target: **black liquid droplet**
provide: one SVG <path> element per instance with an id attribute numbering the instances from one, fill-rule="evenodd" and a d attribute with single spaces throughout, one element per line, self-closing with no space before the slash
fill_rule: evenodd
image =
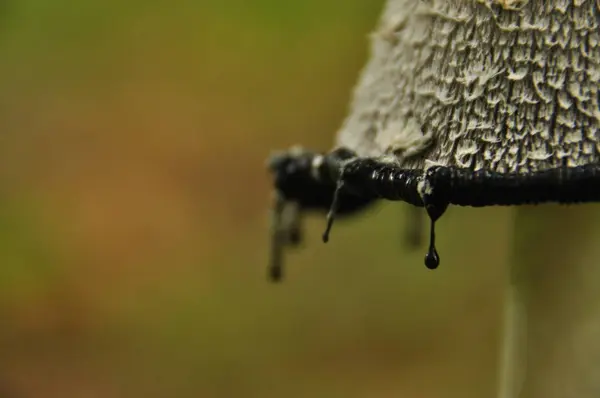
<path id="1" fill-rule="evenodd" d="M 273 282 L 278 282 L 282 280 L 283 276 L 283 242 L 277 238 L 272 245 L 272 251 L 270 261 L 268 268 L 268 279 Z"/>
<path id="2" fill-rule="evenodd" d="M 277 282 L 281 280 L 283 276 L 283 252 L 286 241 L 282 227 L 282 221 L 281 217 L 285 205 L 285 201 L 281 195 L 276 195 L 273 210 L 273 214 L 271 228 L 271 241 L 270 250 L 271 250 L 268 267 L 268 279 L 273 282 Z"/>
<path id="3" fill-rule="evenodd" d="M 279 282 L 282 280 L 283 276 L 283 270 L 281 266 L 272 266 L 270 267 L 269 268 L 269 274 L 268 276 L 270 281 L 275 282 Z"/>
<path id="4" fill-rule="evenodd" d="M 329 236 L 331 229 L 332 228 L 335 215 L 335 211 L 331 209 L 327 216 L 327 221 L 326 228 L 322 235 L 322 241 L 326 244 L 329 240 Z"/>
<path id="5" fill-rule="evenodd" d="M 303 239 L 302 233 L 299 228 L 291 228 L 288 237 L 288 241 L 290 245 L 295 246 L 299 246 Z"/>
<path id="6" fill-rule="evenodd" d="M 428 251 L 425 257 L 425 264 L 428 269 L 435 269 L 439 266 L 440 260 L 438 253 L 435 246 L 435 221 L 432 217 L 430 228 L 430 239 Z"/>
<path id="7" fill-rule="evenodd" d="M 439 265 L 440 261 L 439 256 L 435 248 L 436 247 L 430 247 L 425 257 L 425 264 L 428 269 L 436 269 Z"/>
<path id="8" fill-rule="evenodd" d="M 301 210 L 298 204 L 290 203 L 287 206 L 283 223 L 284 223 L 283 229 L 285 232 L 286 238 L 286 243 L 290 246 L 295 247 L 299 246 L 302 242 L 304 237 L 303 234 L 301 222 L 302 217 Z"/>
<path id="9" fill-rule="evenodd" d="M 340 198 L 339 196 L 344 184 L 340 176 L 333 197 L 330 209 L 327 215 L 327 223 L 326 228 L 322 236 L 322 241 L 326 244 L 329 240 L 329 235 L 336 215 L 339 208 L 339 204 Z"/>

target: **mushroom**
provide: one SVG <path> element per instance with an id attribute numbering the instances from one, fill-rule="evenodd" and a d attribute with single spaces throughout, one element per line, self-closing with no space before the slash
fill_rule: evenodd
<path id="1" fill-rule="evenodd" d="M 598 0 L 387 0 L 378 28 L 371 38 L 371 56 L 357 83 L 348 115 L 336 135 L 335 147 L 325 154 L 296 148 L 273 156 L 268 164 L 274 176 L 275 196 L 271 274 L 274 280 L 281 276 L 282 248 L 297 243 L 302 213 L 309 211 L 327 212 L 327 227 L 322 239 L 327 242 L 335 216 L 349 216 L 379 200 L 405 201 L 420 211 L 424 208 L 431 221 L 429 245 L 424 261 L 428 268 L 435 269 L 441 261 L 435 245 L 435 225 L 448 206 L 519 206 L 515 211 L 514 259 L 510 264 L 505 299 L 504 331 L 499 377 L 498 398 L 597 397 L 600 390 L 600 354 L 600 292 L 600 268 L 581 250 L 581 243 L 560 228 L 564 221 L 572 223 L 571 228 L 584 228 L 594 222 L 584 207 L 530 206 L 549 203 L 572 204 L 600 202 L 600 6 Z M 544 267 L 549 258 L 561 267 Z"/>

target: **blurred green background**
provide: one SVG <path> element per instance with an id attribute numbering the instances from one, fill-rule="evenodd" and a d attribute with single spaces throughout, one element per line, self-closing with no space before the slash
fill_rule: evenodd
<path id="1" fill-rule="evenodd" d="M 288 254 L 286 281 L 277 287 L 266 282 L 270 180 L 263 163 L 271 151 L 299 143 L 314 150 L 328 150 L 347 110 L 353 86 L 368 55 L 368 34 L 374 27 L 384 1 L 347 0 L 257 1 L 73 1 L 3 0 L 0 9 L 0 141 L 0 259 L 0 397 L 418 397 L 463 398 L 492 396 L 494 390 L 501 294 L 512 215 L 507 209 L 473 210 L 451 209 L 439 224 L 440 269 L 432 273 L 423 266 L 424 247 L 412 251 L 401 244 L 406 207 L 400 204 L 379 206 L 356 219 L 337 222 L 330 245 L 320 244 L 323 216 L 308 219 L 306 248 Z"/>

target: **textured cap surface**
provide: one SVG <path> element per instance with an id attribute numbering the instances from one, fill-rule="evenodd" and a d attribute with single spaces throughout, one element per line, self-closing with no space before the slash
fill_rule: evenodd
<path id="1" fill-rule="evenodd" d="M 349 114 L 338 134 L 336 145 L 349 147 L 362 156 L 377 156 L 393 153 L 403 167 L 423 167 L 425 159 L 443 165 L 476 169 L 486 168 L 501 172 L 517 171 L 525 172 L 559 166 L 574 166 L 598 161 L 600 150 L 600 112 L 599 108 L 600 68 L 600 7 L 597 0 L 422 0 L 388 0 L 377 31 L 371 36 L 372 55 L 356 86 Z"/>

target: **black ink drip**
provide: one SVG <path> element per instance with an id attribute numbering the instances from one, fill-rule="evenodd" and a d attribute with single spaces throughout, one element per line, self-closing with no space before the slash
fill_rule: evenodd
<path id="1" fill-rule="evenodd" d="M 340 205 L 340 193 L 343 188 L 344 184 L 341 178 L 338 181 L 336 188 L 334 192 L 333 198 L 330 209 L 327 215 L 327 223 L 326 228 L 322 236 L 322 240 L 325 244 L 329 241 L 329 237 L 333 224 L 336 215 L 339 209 Z"/>
<path id="2" fill-rule="evenodd" d="M 275 282 L 281 281 L 283 274 L 283 251 L 285 240 L 283 235 L 282 216 L 286 203 L 284 199 L 280 194 L 276 193 L 275 196 L 271 224 L 271 249 L 270 260 L 268 268 L 268 277 L 270 281 Z"/>
<path id="3" fill-rule="evenodd" d="M 425 264 L 427 268 L 432 270 L 438 268 L 440 261 L 439 255 L 436 249 L 435 244 L 435 221 L 431 218 L 430 229 L 430 239 L 428 251 L 425 257 Z"/>
<path id="4" fill-rule="evenodd" d="M 345 148 L 340 148 L 325 155 L 321 155 L 308 151 L 279 153 L 272 156 L 268 163 L 268 167 L 273 176 L 276 197 L 273 205 L 271 231 L 271 256 L 268 267 L 268 276 L 271 281 L 278 282 L 283 278 L 283 260 L 285 249 L 299 246 L 303 239 L 303 232 L 301 226 L 301 218 L 309 212 L 328 213 L 328 218 L 333 222 L 333 212 L 337 216 L 348 216 L 358 213 L 372 204 L 375 198 L 371 196 L 340 194 L 338 187 L 341 181 L 338 177 L 342 162 L 347 159 L 355 157 L 355 153 Z M 320 166 L 314 167 L 316 157 L 320 157 Z M 332 213 L 332 203 L 336 204 Z"/>
<path id="5" fill-rule="evenodd" d="M 448 205 L 442 202 L 441 204 L 437 205 L 427 205 L 426 208 L 428 214 L 430 218 L 430 234 L 429 245 L 428 250 L 425 256 L 424 262 L 427 268 L 432 270 L 438 268 L 440 262 L 440 258 L 436 248 L 435 237 L 435 224 L 443 214 L 447 208 Z"/>
<path id="6" fill-rule="evenodd" d="M 410 170 L 400 169 L 393 165 L 384 164 L 372 159 L 357 159 L 346 164 L 340 174 L 331 207 L 327 217 L 327 223 L 323 238 L 323 242 L 327 243 L 340 202 L 344 188 L 348 191 L 366 196 L 394 200 L 402 200 L 419 207 L 425 207 L 431 221 L 430 226 L 429 248 L 425 256 L 424 263 L 428 269 L 435 269 L 439 266 L 440 258 L 435 245 L 435 223 L 443 215 L 449 204 L 447 196 L 449 188 L 446 182 L 447 177 L 444 169 L 434 167 L 424 172 L 420 170 Z M 420 183 L 428 184 L 430 193 L 421 194 L 418 187 Z"/>
<path id="7" fill-rule="evenodd" d="M 319 155 L 309 152 L 290 152 L 274 156 L 268 165 L 274 176 L 274 184 L 284 203 L 296 203 L 301 211 L 327 211 L 327 225 L 322 237 L 324 242 L 328 242 L 334 220 L 341 215 L 352 215 L 381 199 L 405 202 L 417 207 L 424 207 L 430 219 L 429 247 L 424 259 L 426 267 L 433 270 L 439 266 L 440 260 L 435 241 L 435 225 L 449 205 L 477 207 L 494 206 L 510 206 L 553 202 L 566 204 L 600 202 L 600 164 L 594 163 L 573 167 L 560 167 L 524 173 L 516 172 L 504 173 L 486 169 L 476 171 L 450 166 L 435 166 L 424 169 L 403 169 L 397 164 L 383 161 L 376 158 L 363 158 L 347 148 L 339 148 L 325 155 Z M 282 278 L 282 250 L 286 245 L 295 246 L 302 240 L 299 227 L 282 220 L 281 213 L 285 204 L 276 202 L 272 241 L 272 253 L 268 276 L 276 282 Z M 319 160 L 317 168 L 313 167 L 315 160 Z"/>

